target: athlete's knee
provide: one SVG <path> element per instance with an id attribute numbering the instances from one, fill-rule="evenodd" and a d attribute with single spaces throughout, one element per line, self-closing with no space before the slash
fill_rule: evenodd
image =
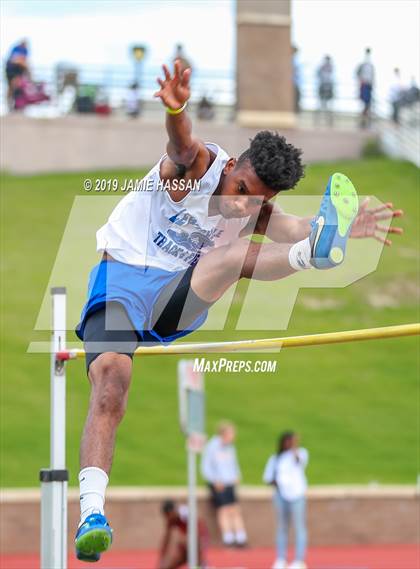
<path id="1" fill-rule="evenodd" d="M 91 365 L 89 371 L 89 376 L 92 386 L 92 392 L 91 403 L 96 413 L 109 415 L 120 422 L 126 410 L 129 386 L 130 387 L 132 363 L 130 358 L 126 355 L 114 353 L 106 353 L 100 355 Z"/>

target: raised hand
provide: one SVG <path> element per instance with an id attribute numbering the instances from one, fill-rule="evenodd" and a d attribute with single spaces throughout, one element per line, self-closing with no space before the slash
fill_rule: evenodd
<path id="1" fill-rule="evenodd" d="M 404 214 L 401 209 L 396 210 L 392 203 L 387 203 L 375 208 L 367 209 L 371 198 L 366 198 L 361 205 L 357 216 L 353 224 L 350 236 L 352 238 L 363 238 L 372 237 L 378 241 L 388 246 L 392 245 L 392 241 L 386 237 L 387 233 L 402 234 L 404 230 L 400 227 L 387 227 L 380 224 L 379 221 L 396 217 L 400 217 Z"/>
<path id="2" fill-rule="evenodd" d="M 188 68 L 183 71 L 180 60 L 176 60 L 174 66 L 174 72 L 172 76 L 166 64 L 162 66 L 165 78 L 163 79 L 157 77 L 157 81 L 161 89 L 154 93 L 154 97 L 159 97 L 166 107 L 175 110 L 182 107 L 188 100 L 190 96 L 190 87 L 189 83 L 192 69 Z"/>

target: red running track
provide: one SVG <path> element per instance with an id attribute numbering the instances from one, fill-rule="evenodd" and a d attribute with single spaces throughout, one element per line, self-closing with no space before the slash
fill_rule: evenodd
<path id="1" fill-rule="evenodd" d="M 391 546 L 381 546 L 312 548 L 309 551 L 307 563 L 309 569 L 420 569 L 420 547 L 416 545 L 393 545 Z M 233 568 L 238 569 L 270 569 L 274 559 L 274 550 L 267 548 L 249 548 L 244 550 L 210 549 L 208 556 L 209 566 L 219 569 Z M 102 557 L 101 561 L 92 565 L 77 561 L 72 554 L 69 558 L 69 569 L 86 569 L 90 567 L 100 569 L 157 569 L 157 556 L 156 551 L 148 550 L 120 552 L 111 550 Z M 16 555 L 0 556 L 0 569 L 39 569 L 39 556 L 34 554 Z"/>

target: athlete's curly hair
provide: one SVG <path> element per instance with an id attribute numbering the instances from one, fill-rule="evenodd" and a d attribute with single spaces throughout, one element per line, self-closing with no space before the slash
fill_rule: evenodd
<path id="1" fill-rule="evenodd" d="M 278 191 L 292 189 L 304 175 L 304 166 L 301 161 L 301 150 L 288 143 L 284 137 L 275 132 L 265 131 L 261 131 L 252 139 L 250 139 L 250 147 L 238 157 L 237 165 L 239 166 L 248 159 L 255 172 L 262 182 L 273 191 Z"/>

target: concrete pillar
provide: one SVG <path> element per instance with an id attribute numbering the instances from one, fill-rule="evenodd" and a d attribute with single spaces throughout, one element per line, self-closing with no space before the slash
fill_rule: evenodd
<path id="1" fill-rule="evenodd" d="M 237 0 L 237 122 L 242 126 L 275 128 L 279 127 L 294 127 L 296 118 L 294 112 L 293 87 L 292 54 L 290 32 L 291 25 L 290 0 Z"/>

